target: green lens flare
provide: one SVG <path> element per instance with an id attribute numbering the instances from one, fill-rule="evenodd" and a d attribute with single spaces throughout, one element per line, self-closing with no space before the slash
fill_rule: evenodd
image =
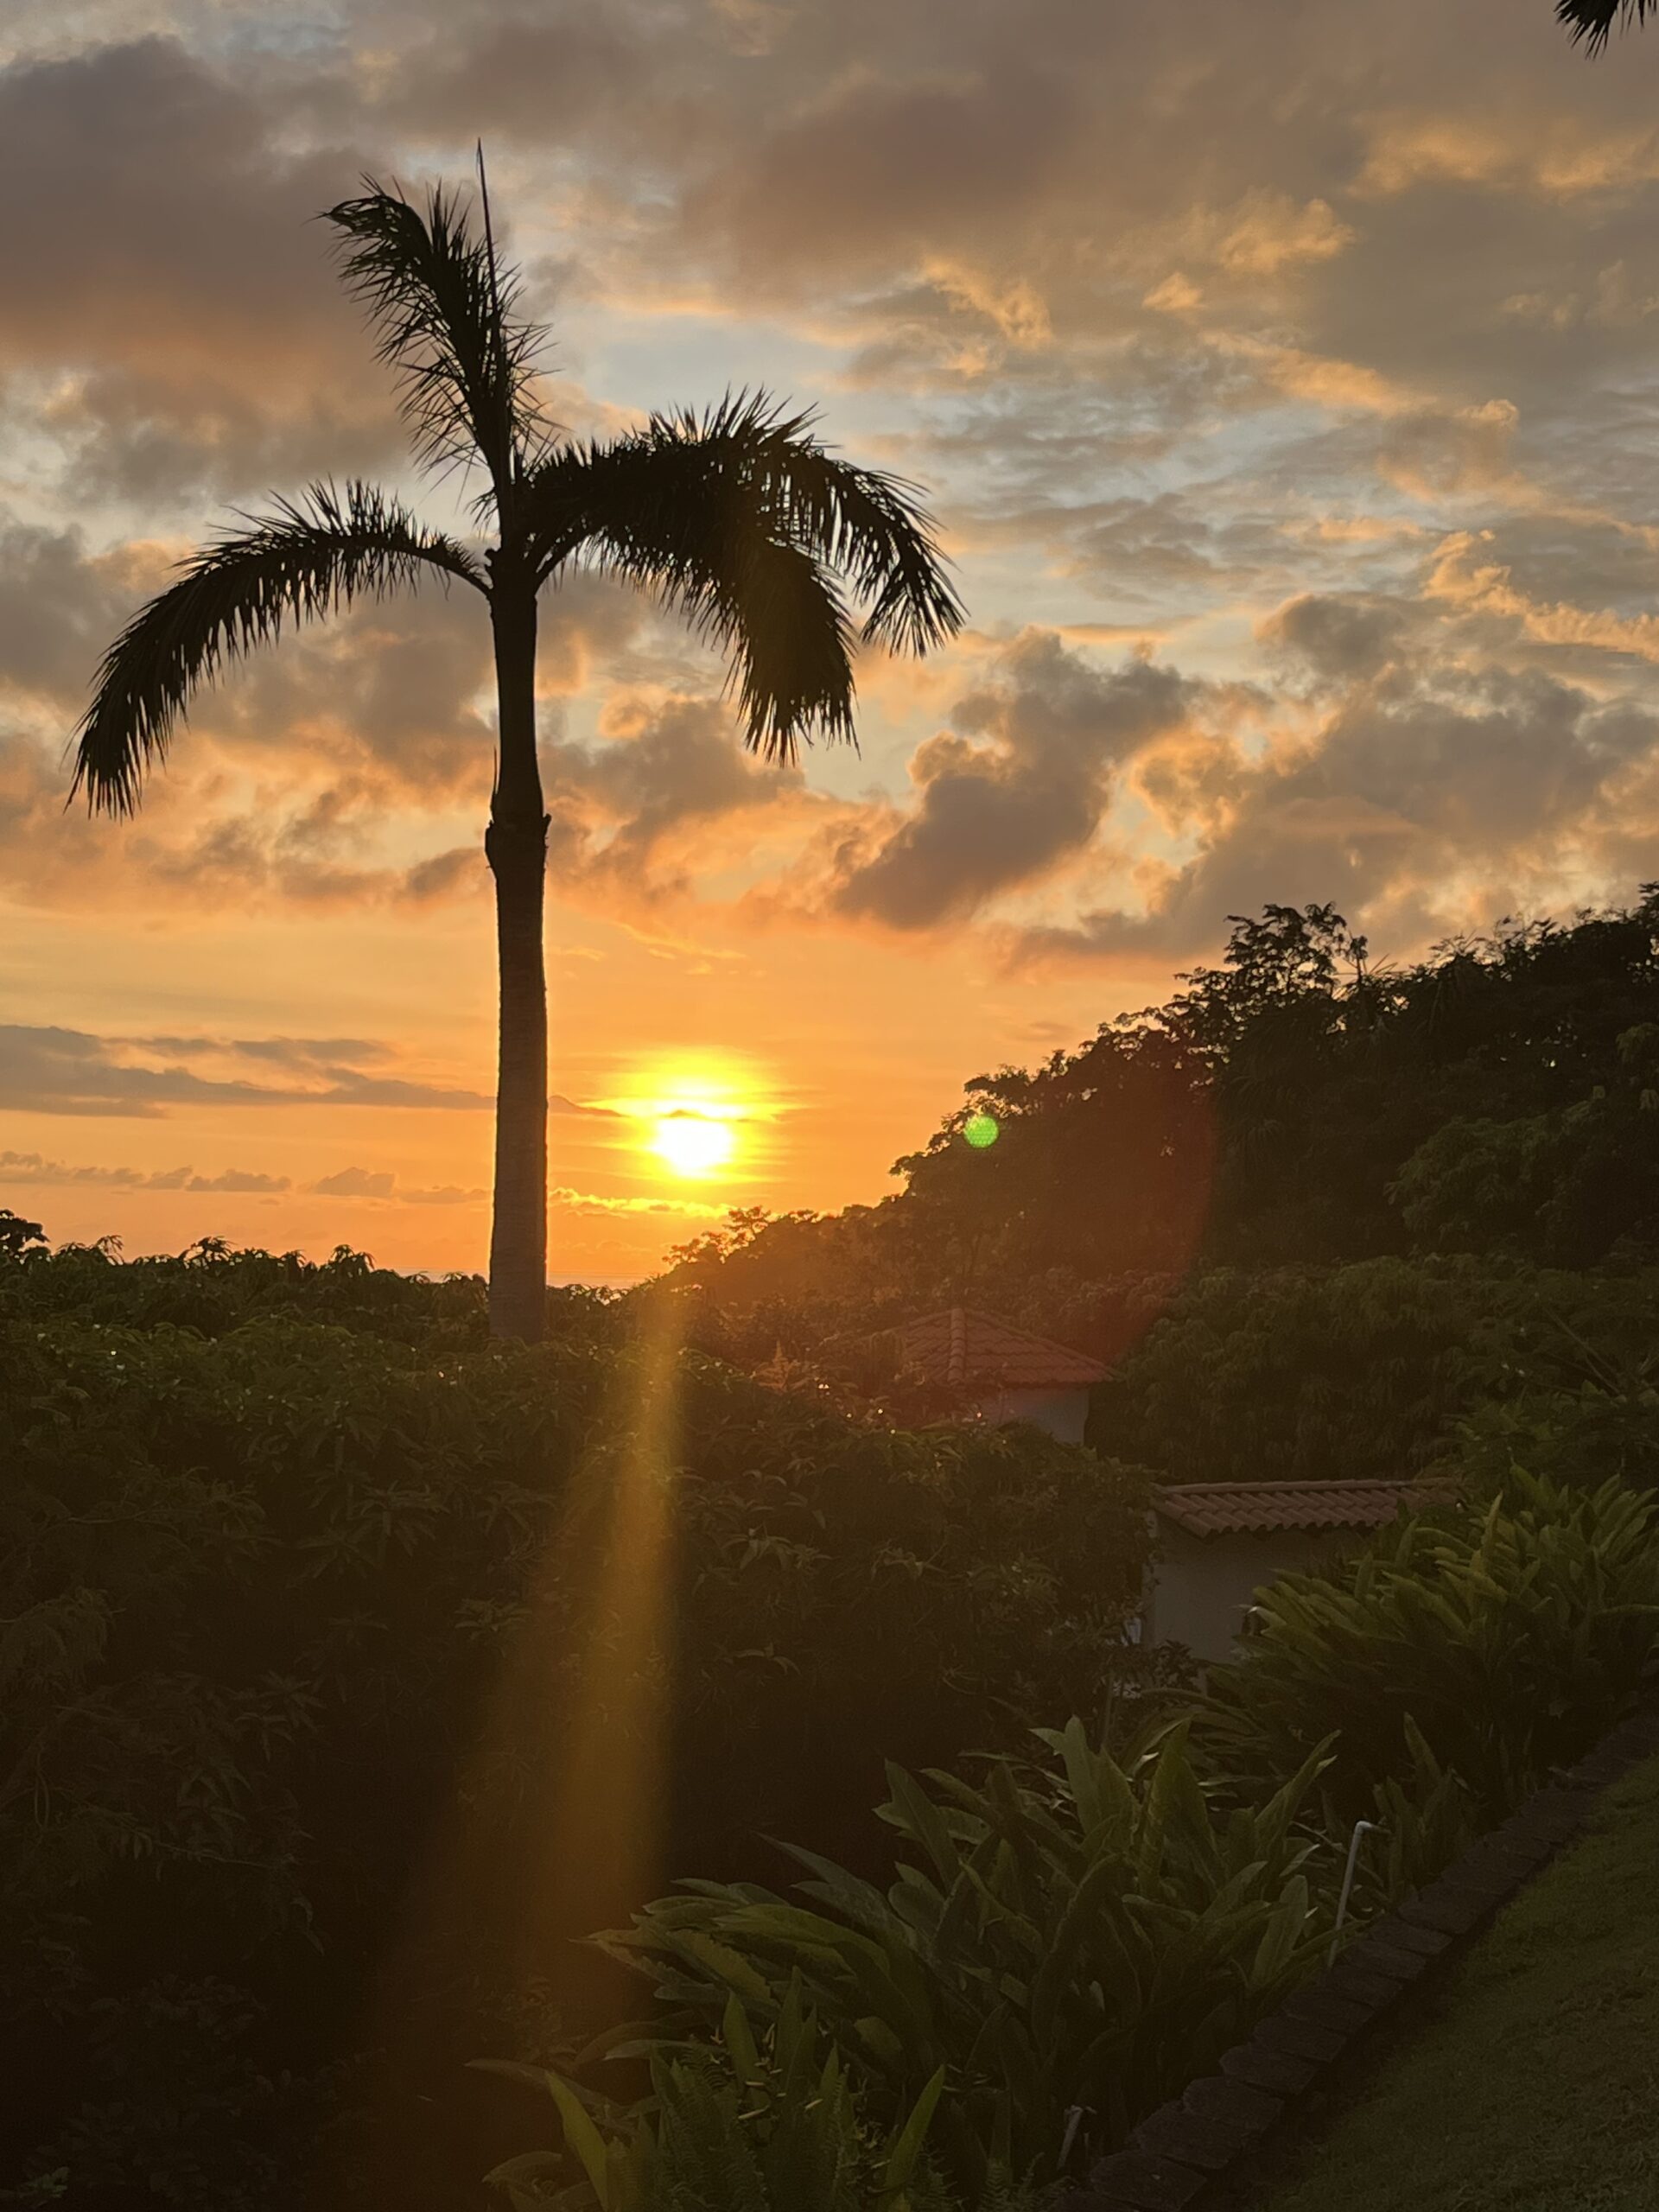
<path id="1" fill-rule="evenodd" d="M 962 1133 L 968 1144 L 976 1149 L 983 1149 L 995 1143 L 999 1135 L 999 1125 L 995 1116 L 986 1110 L 980 1109 L 969 1117 L 963 1125 Z"/>

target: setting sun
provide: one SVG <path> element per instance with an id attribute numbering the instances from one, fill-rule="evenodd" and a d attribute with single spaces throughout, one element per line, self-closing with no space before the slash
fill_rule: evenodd
<path id="1" fill-rule="evenodd" d="M 619 1090 L 594 1103 L 619 1119 L 614 1130 L 623 1149 L 654 1176 L 703 1183 L 718 1177 L 747 1187 L 764 1172 L 770 1148 L 766 1129 L 778 1112 L 767 1071 L 757 1062 L 735 1053 L 664 1053 L 634 1064 Z"/>
<path id="2" fill-rule="evenodd" d="M 690 1179 L 708 1176 L 731 1161 L 735 1147 L 735 1135 L 729 1122 L 685 1109 L 679 1109 L 657 1121 L 649 1147 L 676 1174 Z"/>

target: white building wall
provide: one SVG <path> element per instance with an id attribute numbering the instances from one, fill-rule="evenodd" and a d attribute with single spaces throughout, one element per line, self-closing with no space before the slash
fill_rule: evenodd
<path id="1" fill-rule="evenodd" d="M 974 1410 L 991 1426 L 1020 1421 L 1033 1423 L 1063 1442 L 1082 1444 L 1090 1406 L 1090 1392 L 1084 1388 L 1061 1390 L 1006 1392 L 976 1401 Z"/>
<path id="2" fill-rule="evenodd" d="M 1160 1554 L 1150 1567 L 1143 1641 L 1184 1643 L 1198 1659 L 1207 1662 L 1229 1657 L 1255 1591 L 1287 1571 L 1310 1567 L 1361 1541 L 1364 1532 L 1287 1530 L 1198 1536 L 1159 1515 L 1154 1534 Z"/>

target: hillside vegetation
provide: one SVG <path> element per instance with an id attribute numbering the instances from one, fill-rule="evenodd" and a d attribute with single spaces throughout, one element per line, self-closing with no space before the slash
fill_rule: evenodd
<path id="1" fill-rule="evenodd" d="M 976 1077 L 963 1106 L 997 1117 L 994 1146 L 964 1144 L 958 1115 L 906 1161 L 899 1195 L 832 1217 L 740 1216 L 632 1294 L 550 1292 L 546 1345 L 491 1346 L 477 1281 L 411 1281 L 344 1249 L 322 1264 L 204 1241 L 175 1259 L 52 1245 L 36 1224 L 0 1213 L 0 2198 L 35 2212 L 232 2212 L 478 2207 L 486 2168 L 519 2206 L 697 2212 L 990 2212 L 1031 2204 L 1224 2046 L 1324 1953 L 1352 1820 L 1382 1819 L 1355 1892 L 1362 1913 L 1424 1876 L 1644 1692 L 1659 1606 L 1650 1497 L 1659 1470 L 1659 893 L 1623 912 L 1448 948 L 1413 969 L 1381 971 L 1329 909 L 1270 909 L 1167 1004 L 1031 1071 Z M 1402 1473 L 1429 1465 L 1454 1478 L 1452 1503 L 1381 1535 L 1361 1560 L 1281 1584 L 1249 1648 L 1194 1700 L 1179 1664 L 1132 1641 L 1154 1481 Z M 1090 1452 L 860 1395 L 847 1351 L 880 1323 L 963 1298 L 1102 1355 Z M 538 2145 L 524 2068 L 556 2105 Z"/>
<path id="2" fill-rule="evenodd" d="M 180 2206 L 264 2204 L 294 2183 L 283 2145 L 308 2107 L 366 2093 L 338 2069 L 383 2032 L 367 2018 L 390 1952 L 418 2011 L 391 2039 L 408 2078 L 375 2094 L 410 2126 L 435 2080 L 451 2104 L 464 2059 L 516 2041 L 526 1949 L 556 1979 L 564 1945 L 638 1898 L 577 1891 L 562 1918 L 543 1843 L 580 1795 L 607 1818 L 607 1774 L 654 1758 L 660 1871 L 752 1872 L 773 1863 L 766 1836 L 810 1834 L 855 1861 L 870 1857 L 884 1755 L 931 1764 L 1021 1736 L 1028 1713 L 1097 1710 L 1116 1666 L 1145 1550 L 1142 1480 L 1044 1439 L 958 1429 L 915 1435 L 861 1426 L 625 1329 L 595 1300 L 563 1300 L 561 1340 L 534 1351 L 489 1348 L 473 1286 L 410 1284 L 346 1253 L 321 1267 L 207 1245 L 176 1261 L 124 1265 L 103 1251 L 50 1251 L 16 1235 L 0 1278 L 0 1884 L 9 1902 L 0 1971 L 1 2154 L 46 2204 L 60 2168 L 84 2184 L 154 2170 Z M 418 2185 L 442 2201 L 489 2164 L 488 2130 Z M 572 1747 L 579 1710 L 595 1742 Z"/>
<path id="3" fill-rule="evenodd" d="M 1235 924 L 1223 964 L 1192 973 L 1167 1004 L 1108 1025 L 1076 1051 L 970 1079 L 959 1109 L 896 1168 L 903 1188 L 878 1204 L 830 1215 L 743 1213 L 677 1249 L 659 1286 L 689 1305 L 697 1343 L 749 1366 L 783 1352 L 804 1378 L 843 1388 L 869 1330 L 950 1302 L 980 1305 L 1105 1361 L 1090 1434 L 1101 1450 L 1176 1481 L 1399 1474 L 1439 1457 L 1469 1419 L 1535 1463 L 1655 1473 L 1653 1313 L 1659 1303 L 1659 887 L 1625 908 L 1455 942 L 1413 966 L 1381 967 L 1331 907 L 1273 907 Z M 982 1149 L 963 1141 L 964 1123 L 988 1113 L 999 1134 Z"/>

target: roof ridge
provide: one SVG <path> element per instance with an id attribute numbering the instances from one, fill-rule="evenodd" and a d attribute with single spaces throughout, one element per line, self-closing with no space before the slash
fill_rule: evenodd
<path id="1" fill-rule="evenodd" d="M 1316 1490 L 1433 1487 L 1452 1483 L 1454 1478 L 1414 1474 L 1402 1476 L 1252 1478 L 1238 1479 L 1216 1478 L 1194 1484 L 1160 1484 L 1154 1486 L 1160 1493 L 1185 1494 L 1214 1491 L 1232 1496 L 1262 1490 L 1304 1492 Z"/>
<path id="2" fill-rule="evenodd" d="M 1067 1345 L 1039 1337 L 981 1311 L 957 1304 L 915 1318 L 895 1327 L 892 1337 L 906 1357 L 938 1382 L 957 1392 L 977 1386 L 988 1390 L 1088 1389 L 1107 1372 L 1100 1362 Z"/>
<path id="3" fill-rule="evenodd" d="M 1046 1337 L 982 1308 L 957 1305 L 917 1315 L 895 1325 L 899 1332 L 947 1320 L 954 1331 L 973 1322 L 1042 1348 L 1064 1351 L 1072 1357 L 1087 1359 L 1092 1357 L 1052 1338 Z"/>
<path id="4" fill-rule="evenodd" d="M 1274 1531 L 1380 1528 L 1411 1503 L 1428 1504 L 1455 1495 L 1455 1485 L 1446 1478 L 1404 1476 L 1391 1478 L 1271 1478 L 1268 1480 L 1154 1485 L 1152 1500 L 1154 1510 L 1192 1535 L 1269 1534 Z"/>

